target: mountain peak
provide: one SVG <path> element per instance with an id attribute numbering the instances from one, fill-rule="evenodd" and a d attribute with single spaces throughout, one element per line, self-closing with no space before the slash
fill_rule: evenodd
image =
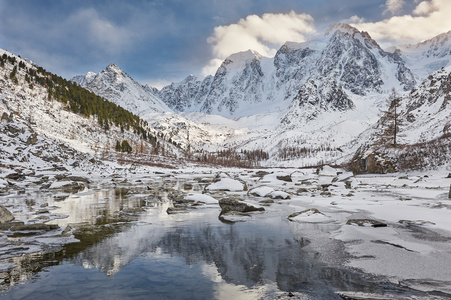
<path id="1" fill-rule="evenodd" d="M 112 63 L 108 65 L 105 70 L 109 72 L 113 72 L 118 74 L 123 73 L 125 73 L 122 69 L 115 64 L 113 63 Z"/>
<path id="2" fill-rule="evenodd" d="M 334 33 L 338 31 L 352 34 L 359 33 L 360 31 L 356 28 L 348 24 L 344 23 L 333 23 L 335 24 L 331 24 L 325 31 L 325 35 L 330 35 L 328 34 Z"/>
<path id="3" fill-rule="evenodd" d="M 226 60 L 229 60 L 236 63 L 243 62 L 247 62 L 251 61 L 255 59 L 259 60 L 262 56 L 257 51 L 249 49 L 249 50 L 236 53 L 233 54 L 226 58 Z"/>

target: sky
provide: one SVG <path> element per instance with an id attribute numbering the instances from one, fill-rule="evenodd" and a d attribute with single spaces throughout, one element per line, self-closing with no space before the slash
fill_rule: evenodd
<path id="1" fill-rule="evenodd" d="M 367 32 L 383 46 L 420 42 L 451 30 L 451 0 L 287 0 L 130 0 L 126 1 L 112 0 L 45 0 L 41 1 L 27 0 L 0 0 L 0 47 L 24 58 L 28 58 L 49 71 L 69 79 L 76 75 L 85 74 L 90 71 L 98 73 L 111 63 L 116 64 L 137 81 L 160 88 L 171 82 L 177 82 L 191 74 L 201 77 L 214 73 L 222 61 L 231 54 L 252 49 L 265 56 L 271 56 L 287 41 L 303 42 L 333 23 L 345 22 Z"/>

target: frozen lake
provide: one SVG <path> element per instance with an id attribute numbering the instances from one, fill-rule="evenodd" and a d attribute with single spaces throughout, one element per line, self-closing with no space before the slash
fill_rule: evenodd
<path id="1" fill-rule="evenodd" d="M 343 299 L 339 296 L 379 299 L 448 299 L 451 295 L 451 200 L 446 197 L 450 180 L 439 175 L 391 176 L 355 176 L 328 167 L 317 174 L 316 170 L 268 170 L 264 172 L 236 170 L 224 173 L 202 171 L 155 173 L 141 172 L 95 181 L 84 190 L 74 194 L 58 190 L 44 191 L 35 187 L 2 195 L 0 202 L 26 224 L 56 225 L 52 230 L 3 229 L 0 239 L 2 298 L 9 299 L 330 299 Z M 223 199 L 234 199 L 253 207 L 265 209 L 252 212 L 224 212 Z"/>

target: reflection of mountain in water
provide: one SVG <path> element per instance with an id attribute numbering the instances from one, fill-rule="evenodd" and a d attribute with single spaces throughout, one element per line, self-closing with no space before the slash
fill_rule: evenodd
<path id="1" fill-rule="evenodd" d="M 217 215 L 215 210 L 210 221 L 195 219 L 178 227 L 142 226 L 135 226 L 80 253 L 74 262 L 81 264 L 88 262 L 109 275 L 114 274 L 138 257 L 145 255 L 151 257 L 160 253 L 176 257 L 183 257 L 187 267 L 196 264 L 215 265 L 223 280 L 231 284 L 246 286 L 250 288 L 270 282 L 275 282 L 281 291 L 296 291 L 318 296 L 335 299 L 337 290 L 382 291 L 383 287 L 370 283 L 371 278 L 364 278 L 362 274 L 335 266 L 327 265 L 321 261 L 319 253 L 313 253 L 304 249 L 310 242 L 305 239 L 295 240 L 287 223 L 278 219 L 268 219 L 230 225 L 222 224 L 217 221 Z M 332 248 L 324 250 L 340 253 L 340 245 L 332 242 Z"/>

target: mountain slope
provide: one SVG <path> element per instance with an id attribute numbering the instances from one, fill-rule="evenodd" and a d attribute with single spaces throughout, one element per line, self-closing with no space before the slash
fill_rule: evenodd
<path id="1" fill-rule="evenodd" d="M 451 160 L 451 65 L 433 73 L 409 93 L 399 97 L 399 103 L 397 121 L 397 146 L 389 145 L 382 143 L 379 137 L 387 128 L 382 118 L 372 126 L 347 145 L 348 149 L 354 149 L 359 148 L 353 158 L 353 167 L 360 172 L 386 172 L 388 169 L 381 169 L 380 166 L 394 166 L 390 168 L 401 170 L 443 168 L 450 170 Z M 391 142 L 393 139 L 393 130 L 391 134 Z M 369 165 L 370 160 L 376 161 Z"/>
<path id="2" fill-rule="evenodd" d="M 443 67 L 449 66 L 451 63 L 451 30 L 446 33 L 444 33 L 425 41 L 415 44 L 403 45 L 391 48 L 391 51 L 400 56 L 405 61 L 407 66 L 416 74 L 420 81 L 424 80 L 427 76 Z"/>
<path id="3" fill-rule="evenodd" d="M 56 75 L 50 73 L 32 63 L 4 50 L 0 50 L 0 116 L 9 119 L 12 115 L 15 122 L 25 125 L 38 135 L 41 135 L 72 147 L 81 152 L 103 154 L 115 152 L 117 142 L 127 141 L 131 146 L 134 152 L 141 152 L 147 154 L 155 153 L 158 148 L 164 147 L 167 154 L 180 155 L 179 150 L 173 145 L 158 137 L 158 133 L 135 115 Z"/>
<path id="4" fill-rule="evenodd" d="M 83 76 L 77 76 L 71 79 L 72 81 L 106 99 L 138 115 L 146 114 L 151 112 L 156 113 L 170 112 L 172 110 L 152 93 L 155 93 L 151 88 L 140 84 L 134 80 L 126 73 L 116 65 L 111 64 L 98 74 L 90 72 Z"/>

